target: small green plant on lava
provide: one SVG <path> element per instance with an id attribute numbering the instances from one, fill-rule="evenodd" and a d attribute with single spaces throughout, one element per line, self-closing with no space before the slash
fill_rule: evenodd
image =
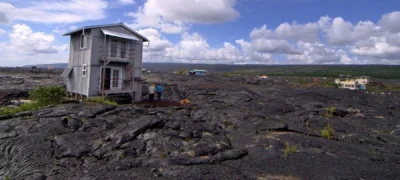
<path id="1" fill-rule="evenodd" d="M 237 128 L 237 125 L 231 121 L 229 120 L 228 120 L 224 121 L 224 123 L 225 128 L 233 127 L 231 128 L 235 129 Z"/>
<path id="2" fill-rule="evenodd" d="M 324 115 L 325 117 L 330 118 L 334 117 L 334 116 L 336 112 L 336 108 L 332 107 L 330 109 L 329 107 Z"/>
<path id="3" fill-rule="evenodd" d="M 321 131 L 322 137 L 323 137 L 330 140 L 333 139 L 334 134 L 334 130 L 332 126 L 330 124 L 326 124 L 328 125 Z"/>
<path id="4" fill-rule="evenodd" d="M 167 112 L 168 117 L 171 117 L 172 115 L 172 110 L 170 108 Z"/>
<path id="5" fill-rule="evenodd" d="M 289 146 L 291 145 L 287 142 L 285 142 L 285 147 L 284 152 L 285 158 L 286 158 L 292 154 L 296 153 L 297 151 L 297 146 L 293 145 L 294 146 Z"/>

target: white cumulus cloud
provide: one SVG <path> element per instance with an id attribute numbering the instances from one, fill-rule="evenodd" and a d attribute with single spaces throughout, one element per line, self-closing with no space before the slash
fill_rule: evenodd
<path id="1" fill-rule="evenodd" d="M 148 0 L 135 12 L 125 14 L 134 18 L 133 22 L 130 26 L 134 28 L 134 29 L 146 27 L 151 27 L 159 29 L 163 32 L 168 33 L 179 33 L 183 32 L 188 28 L 188 24 L 195 23 L 209 24 L 210 23 L 219 23 L 236 19 L 240 16 L 239 12 L 235 8 L 236 0 L 216 0 L 210 1 L 188 0 Z"/>
<path id="2" fill-rule="evenodd" d="M 6 33 L 6 31 L 2 29 L 0 29 L 0 36 L 1 36 Z"/>
<path id="3" fill-rule="evenodd" d="M 102 19 L 106 17 L 105 10 L 108 6 L 108 2 L 103 0 L 89 0 L 85 1 L 77 0 L 67 0 L 63 1 L 44 1 L 26 2 L 26 5 L 22 7 L 16 7 L 9 3 L 4 2 L 0 2 L 0 19 L 0 23 L 15 20 L 19 20 L 32 22 L 45 23 L 73 23 L 86 21 L 93 20 L 97 20 Z"/>
<path id="4" fill-rule="evenodd" d="M 247 46 L 246 42 L 242 40 L 235 41 L 237 44 L 242 47 L 242 52 L 233 44 L 225 41 L 220 48 L 212 48 L 204 38 L 198 33 L 190 33 L 186 32 L 182 34 L 181 39 L 175 46 L 169 40 L 162 36 L 158 30 L 153 28 L 148 28 L 146 29 L 138 30 L 139 33 L 147 37 L 150 41 L 149 47 L 144 47 L 144 61 L 150 62 L 155 61 L 159 62 L 162 61 L 169 61 L 191 63 L 225 63 L 250 62 L 256 62 L 271 63 L 271 54 L 255 52 L 255 51 L 251 49 L 251 45 Z"/>
<path id="5" fill-rule="evenodd" d="M 400 47 L 398 44 L 397 46 L 392 44 L 388 43 L 388 39 L 385 37 L 371 37 L 370 39 L 369 37 L 370 44 L 366 44 L 362 46 L 356 46 L 352 47 L 351 52 L 357 55 L 374 57 L 375 58 L 379 58 L 393 60 L 399 60 L 400 58 Z M 397 40 L 399 40 L 400 35 Z"/>
<path id="6" fill-rule="evenodd" d="M 298 48 L 302 50 L 304 52 L 301 54 L 287 55 L 287 59 L 289 64 L 344 64 L 351 64 L 355 62 L 354 60 L 349 57 L 346 51 L 339 49 L 337 50 L 326 46 L 326 45 L 318 43 L 314 43 L 302 42 L 301 41 L 297 43 Z"/>
<path id="7" fill-rule="evenodd" d="M 393 33 L 397 33 L 400 32 L 400 11 L 394 11 L 396 12 L 387 13 L 389 14 L 384 14 L 379 22 L 379 25 L 386 30 Z"/>
<path id="8" fill-rule="evenodd" d="M 66 50 L 70 47 L 66 44 L 58 45 L 54 44 L 55 38 L 52 34 L 46 34 L 42 32 L 35 32 L 28 26 L 24 24 L 17 24 L 12 26 L 12 31 L 8 34 L 10 39 L 9 43 L 4 42 L 0 44 L 0 59 L 3 59 L 0 62 L 0 66 L 20 66 L 29 64 L 62 62 L 67 60 L 67 56 L 68 54 Z"/>
<path id="9" fill-rule="evenodd" d="M 286 22 L 281 24 L 274 30 L 268 29 L 266 24 L 259 28 L 254 28 L 250 34 L 251 39 L 262 39 L 260 38 L 275 39 L 285 40 L 296 41 L 300 41 L 313 42 L 318 41 L 318 33 L 320 30 L 320 26 L 316 23 L 298 24 L 294 22 L 290 24 Z"/>
<path id="10" fill-rule="evenodd" d="M 331 18 L 325 19 L 325 22 L 323 31 L 326 33 L 325 36 L 327 39 L 328 43 L 335 45 L 349 45 L 372 36 L 377 36 L 382 33 L 381 28 L 370 21 L 361 21 L 354 25 L 350 22 L 346 21 L 341 17 L 337 17 L 332 20 Z"/>
<path id="11" fill-rule="evenodd" d="M 135 4 L 135 1 L 133 0 L 118 0 L 119 3 L 125 5 L 131 4 Z"/>
<path id="12" fill-rule="evenodd" d="M 5 12 L 0 11 L 0 24 L 9 24 L 10 22 L 10 20 Z"/>
<path id="13" fill-rule="evenodd" d="M 11 47 L 15 49 L 16 51 L 20 51 L 20 53 L 27 53 L 31 54 L 44 53 L 57 53 L 57 50 L 52 47 L 52 43 L 55 39 L 53 35 L 49 34 L 46 34 L 42 32 L 33 32 L 31 28 L 29 26 L 22 24 L 17 24 L 13 26 L 13 29 L 10 35 L 9 33 L 10 39 Z"/>

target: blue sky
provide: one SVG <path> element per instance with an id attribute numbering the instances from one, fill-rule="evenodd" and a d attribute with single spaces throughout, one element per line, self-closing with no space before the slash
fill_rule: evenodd
<path id="1" fill-rule="evenodd" d="M 72 0 L 27 1 L 19 0 L 6 0 L 0 3 L 0 66 L 20 66 L 30 64 L 67 62 L 69 49 L 69 38 L 61 35 L 66 32 L 82 26 L 122 22 L 151 39 L 150 46 L 145 48 L 143 60 L 149 62 L 163 62 L 230 63 L 285 64 L 400 64 L 400 1 L 396 0 L 244 0 L 117 0 L 90 0 L 86 1 Z"/>

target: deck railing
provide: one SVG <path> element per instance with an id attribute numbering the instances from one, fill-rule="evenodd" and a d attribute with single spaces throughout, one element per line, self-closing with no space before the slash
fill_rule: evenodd
<path id="1" fill-rule="evenodd" d="M 99 90 L 102 91 L 126 91 L 133 90 L 133 79 L 112 79 L 105 78 L 103 82 L 101 78 L 98 78 L 99 86 Z"/>
<path id="2" fill-rule="evenodd" d="M 132 61 L 135 57 L 135 49 L 131 48 L 127 48 L 117 47 L 112 48 L 109 46 L 100 46 L 99 53 L 99 59 L 105 61 L 103 60 L 110 61 L 108 60 L 115 61 Z"/>

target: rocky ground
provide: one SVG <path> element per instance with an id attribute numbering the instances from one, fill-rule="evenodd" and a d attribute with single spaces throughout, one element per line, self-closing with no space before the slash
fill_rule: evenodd
<path id="1" fill-rule="evenodd" d="M 63 81 L 60 75 L 62 72 L 62 70 L 45 70 L 25 68 L 0 68 L 0 107 L 4 105 L 10 104 L 10 100 L 21 98 L 28 98 L 30 90 L 37 88 L 38 86 L 55 85 L 63 85 Z"/>
<path id="2" fill-rule="evenodd" d="M 202 77 L 194 77 L 165 75 L 148 75 L 147 80 L 155 82 L 161 81 L 166 87 L 165 97 L 162 102 L 122 105 L 117 107 L 91 103 L 72 103 L 51 107 L 36 111 L 20 113 L 12 117 L 0 117 L 0 145 L 0 177 L 8 177 L 12 179 L 120 179 L 270 179 L 400 179 L 400 113 L 399 94 L 380 95 L 363 92 L 319 87 L 304 87 L 284 78 L 277 78 L 261 80 L 249 77 L 224 77 L 220 75 L 210 75 Z M 331 139 L 323 138 L 321 131 L 330 123 L 335 132 Z M 192 106 L 179 106 L 178 100 L 187 98 L 192 102 Z"/>

